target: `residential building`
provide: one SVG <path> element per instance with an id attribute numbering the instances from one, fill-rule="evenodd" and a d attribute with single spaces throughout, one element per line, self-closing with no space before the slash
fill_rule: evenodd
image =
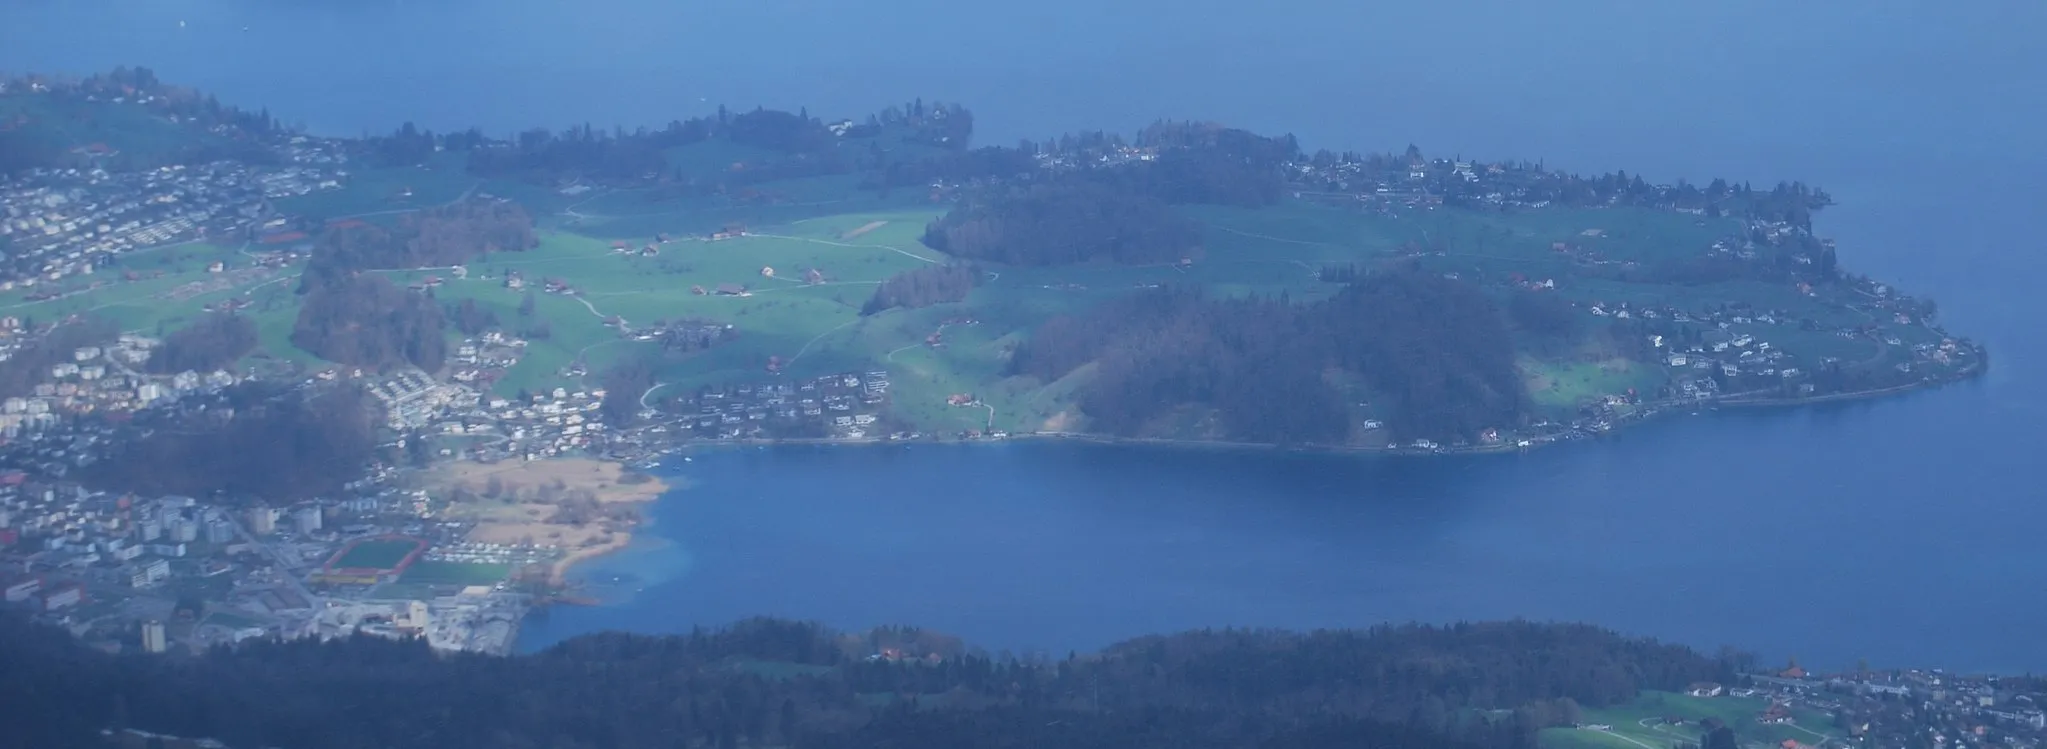
<path id="1" fill-rule="evenodd" d="M 167 641 L 165 625 L 159 621 L 152 620 L 143 622 L 141 629 L 141 636 L 143 651 L 150 653 L 164 653 L 167 649 Z"/>
<path id="2" fill-rule="evenodd" d="M 260 506 L 249 509 L 249 531 L 260 536 L 266 536 L 274 533 L 276 529 L 276 511 L 266 506 Z"/>
<path id="3" fill-rule="evenodd" d="M 302 535 L 309 534 L 321 529 L 323 525 L 322 512 L 318 506 L 311 506 L 298 509 L 294 514 L 294 523 L 298 533 Z"/>
<path id="4" fill-rule="evenodd" d="M 83 601 L 83 590 L 80 586 L 74 584 L 61 587 L 43 594 L 41 598 L 42 608 L 46 611 L 55 611 L 77 605 Z"/>

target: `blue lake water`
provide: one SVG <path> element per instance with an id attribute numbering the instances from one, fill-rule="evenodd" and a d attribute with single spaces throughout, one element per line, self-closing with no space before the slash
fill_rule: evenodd
<path id="1" fill-rule="evenodd" d="M 1516 456 L 1412 461 L 1029 444 L 952 448 L 798 449 L 706 454 L 681 470 L 696 485 L 659 504 L 641 546 L 586 568 L 596 578 L 628 574 L 643 591 L 618 606 L 559 610 L 525 628 L 527 648 L 599 628 L 668 631 L 775 613 L 852 627 L 906 621 L 958 632 L 992 648 L 1068 650 L 1154 630 L 1228 624 L 1302 627 L 1507 616 L 1579 619 L 1709 647 L 1727 643 L 1809 661 L 2046 670 L 2047 560 L 2039 430 L 2047 415 L 2042 299 L 2047 280 L 2047 145 L 2034 135 L 2047 109 L 2047 4 L 1737 0 L 1691 4 L 1446 2 L 1343 4 L 1302 0 L 1006 4 L 625 0 L 17 0 L 0 4 L 0 70 L 89 71 L 129 62 L 333 134 L 388 129 L 409 118 L 431 128 L 643 124 L 756 103 L 850 116 L 914 96 L 966 102 L 986 143 L 1087 128 L 1131 129 L 1157 117 L 1208 117 L 1329 147 L 1532 158 L 1579 172 L 1623 168 L 1651 179 L 1808 180 L 1837 196 L 1818 228 L 1841 241 L 1843 264 L 1939 300 L 1947 326 L 1989 343 L 1995 366 L 1983 380 L 1872 404 L 1675 418 L 1607 440 Z"/>
<path id="2" fill-rule="evenodd" d="M 2008 669 L 2047 666 L 2032 637 L 2047 621 L 2035 595 L 2047 582 L 2036 543 L 2047 505 L 2013 500 L 2006 478 L 2024 468 L 2017 453 L 1986 457 L 1965 452 L 1984 424 L 1942 421 L 1941 413 L 1996 414 L 1994 386 L 1969 386 L 1883 403 L 1783 412 L 1733 412 L 1678 418 L 1605 441 L 1511 456 L 1411 460 L 1054 444 L 776 449 L 701 453 L 677 472 L 694 483 L 654 507 L 656 545 L 584 567 L 586 579 L 627 581 L 604 589 L 612 605 L 559 608 L 526 624 L 521 644 L 528 649 L 595 630 L 680 631 L 757 614 L 812 618 L 847 627 L 912 622 L 952 632 L 989 647 L 1064 653 L 1147 632 L 1210 625 L 1310 627 L 1509 617 L 1583 620 L 1708 647 L 1737 644 L 1810 663 L 1905 662 Z M 1927 442 L 1952 444 L 1947 467 L 1927 454 Z"/>

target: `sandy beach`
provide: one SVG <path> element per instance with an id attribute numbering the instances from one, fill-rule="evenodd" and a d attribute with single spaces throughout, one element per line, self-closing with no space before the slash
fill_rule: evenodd
<path id="1" fill-rule="evenodd" d="M 494 463 L 457 462 L 437 466 L 426 473 L 426 487 L 447 502 L 445 516 L 449 519 L 475 522 L 466 540 L 482 543 L 547 545 L 563 549 L 564 555 L 551 566 L 550 577 L 558 585 L 572 564 L 625 548 L 631 541 L 641 508 L 671 488 L 658 477 L 630 472 L 618 463 L 586 458 L 562 458 L 527 462 L 509 461 Z"/>

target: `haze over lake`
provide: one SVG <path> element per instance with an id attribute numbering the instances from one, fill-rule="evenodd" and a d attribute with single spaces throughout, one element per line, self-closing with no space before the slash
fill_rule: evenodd
<path id="1" fill-rule="evenodd" d="M 20 0 L 0 6 L 0 69 L 85 72 L 130 63 L 331 134 L 390 129 L 408 118 L 430 128 L 647 124 L 754 103 L 849 117 L 916 96 L 966 103 L 987 144 L 1090 128 L 1131 129 L 1157 117 L 1202 118 L 1299 137 L 1305 146 L 1538 159 L 1572 171 L 1626 170 L 1652 179 L 1806 180 L 1837 197 L 1816 228 L 1840 241 L 1843 265 L 1940 301 L 1944 325 L 1991 347 L 1991 374 L 1971 383 L 1869 404 L 1676 418 L 1608 440 L 1517 456 L 1413 461 L 1041 445 L 747 451 L 706 455 L 680 471 L 699 485 L 655 509 L 659 542 L 589 569 L 655 581 L 625 605 L 559 611 L 526 629 L 529 646 L 602 627 L 664 632 L 761 613 L 816 618 L 847 627 L 906 621 L 957 632 L 992 648 L 1067 650 L 1156 630 L 1230 624 L 1301 627 L 1503 616 L 1579 619 L 1709 647 L 1725 642 L 1810 662 L 2043 670 L 2047 655 L 2029 636 L 2047 625 L 2047 554 L 2037 550 L 2047 497 L 2034 474 L 2047 402 L 2039 285 L 2047 268 L 2047 147 L 2034 135 L 2047 104 L 2034 88 L 2047 72 L 2047 6 L 2019 3 L 1547 3 L 1422 3 L 1400 10 L 1308 2 L 1111 4 L 1058 0 L 1001 7 L 935 3 L 379 0 Z"/>

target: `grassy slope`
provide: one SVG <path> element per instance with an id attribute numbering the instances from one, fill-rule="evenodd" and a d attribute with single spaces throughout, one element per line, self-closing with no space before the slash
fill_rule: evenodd
<path id="1" fill-rule="evenodd" d="M 0 314 L 46 320 L 70 314 L 88 312 L 112 318 L 126 329 L 152 334 L 183 324 L 203 312 L 203 306 L 254 290 L 289 289 L 294 270 L 275 272 L 248 269 L 253 261 L 236 248 L 200 242 L 174 245 L 126 254 L 113 265 L 91 275 L 68 278 L 61 282 L 0 292 Z M 31 301 L 27 297 L 57 289 L 71 291 L 57 298 Z M 213 261 L 226 262 L 228 273 L 207 273 L 206 268 Z M 124 280 L 127 272 L 136 273 L 138 280 Z"/>
<path id="2" fill-rule="evenodd" d="M 1761 698 L 1697 698 L 1675 693 L 1648 692 L 1628 705 L 1585 711 L 1583 720 L 1586 725 L 1601 724 L 1612 727 L 1610 731 L 1563 728 L 1544 729 L 1539 740 L 1546 749 L 1664 749 L 1677 740 L 1699 743 L 1700 731 L 1696 721 L 1716 717 L 1732 727 L 1743 747 L 1776 747 L 1787 739 L 1811 746 L 1840 733 L 1832 728 L 1830 716 L 1807 710 L 1793 709 L 1796 723 L 1788 725 L 1757 724 L 1754 717 L 1769 706 Z M 1681 726 L 1660 725 L 1663 717 L 1681 717 L 1687 722 Z"/>

